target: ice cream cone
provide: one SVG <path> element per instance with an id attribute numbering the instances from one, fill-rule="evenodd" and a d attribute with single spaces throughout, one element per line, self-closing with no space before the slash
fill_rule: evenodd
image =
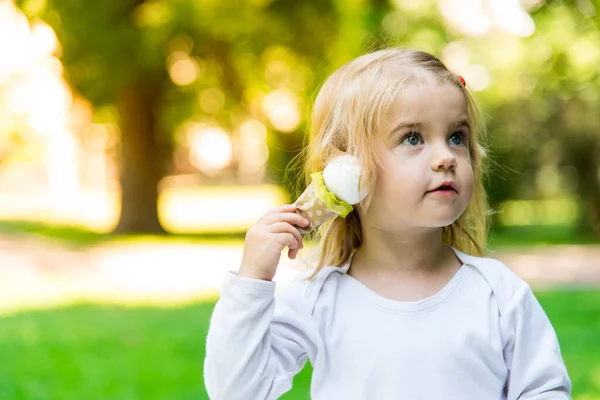
<path id="1" fill-rule="evenodd" d="M 360 162 L 355 156 L 345 155 L 336 158 L 329 163 L 322 172 L 311 174 L 312 182 L 297 200 L 297 213 L 309 220 L 309 224 L 306 228 L 297 227 L 301 234 L 311 232 L 323 223 L 332 218 L 338 216 L 345 218 L 353 209 L 353 205 L 357 204 L 365 198 L 369 192 L 369 188 L 364 186 L 361 182 L 362 172 Z"/>
<path id="2" fill-rule="evenodd" d="M 297 227 L 300 233 L 303 234 L 308 233 L 314 230 L 324 222 L 338 215 L 337 213 L 329 209 L 325 203 L 319 197 L 316 191 L 313 183 L 312 182 L 296 201 L 297 207 L 296 213 L 298 213 L 309 221 L 309 225 L 303 228 Z"/>

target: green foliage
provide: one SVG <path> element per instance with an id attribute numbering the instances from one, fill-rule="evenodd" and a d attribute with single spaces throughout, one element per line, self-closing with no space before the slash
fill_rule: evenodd
<path id="1" fill-rule="evenodd" d="M 78 0 L 37 2 L 23 0 L 18 3 L 31 18 L 42 18 L 54 28 L 62 45 L 61 59 L 65 65 L 67 78 L 75 90 L 99 106 L 116 102 L 121 89 L 133 82 L 160 88 L 160 101 L 156 113 L 160 129 L 158 133 L 170 141 L 180 124 L 188 120 L 214 122 L 229 130 L 236 129 L 242 120 L 251 117 L 267 120 L 252 102 L 262 95 L 280 87 L 289 87 L 302 99 L 311 95 L 314 88 L 313 74 L 327 57 L 327 45 L 335 37 L 337 24 L 334 6 L 328 1 L 299 2 L 288 0 L 266 1 L 193 1 L 189 0 L 119 1 L 83 2 Z M 281 182 L 285 166 L 301 147 L 303 132 L 301 126 L 297 131 L 284 137 L 275 135 L 271 143 L 270 179 Z M 176 52 L 189 57 L 199 66 L 199 77 L 192 82 L 178 86 L 168 79 L 168 66 Z M 225 95 L 224 106 L 212 111 L 201 108 L 197 93 L 206 89 L 217 89 Z M 272 61 L 283 61 L 287 66 L 281 73 L 268 75 L 266 71 Z"/>
<path id="2" fill-rule="evenodd" d="M 495 83 L 481 95 L 489 118 L 489 126 L 493 137 L 495 157 L 507 173 L 501 173 L 505 179 L 496 179 L 491 191 L 496 202 L 509 198 L 543 198 L 565 193 L 577 193 L 589 202 L 599 193 L 598 172 L 600 156 L 600 136 L 597 129 L 597 114 L 600 98 L 600 73 L 597 67 L 599 61 L 600 35 L 597 17 L 583 15 L 581 10 L 567 2 L 552 2 L 535 12 L 536 32 L 530 38 L 516 39 L 504 47 L 485 46 L 479 47 L 477 56 L 491 68 Z"/>
<path id="3" fill-rule="evenodd" d="M 460 44 L 467 51 L 469 62 L 484 67 L 490 74 L 490 86 L 477 94 L 485 111 L 491 136 L 492 159 L 498 164 L 486 186 L 494 206 L 507 199 L 538 199 L 564 195 L 580 198 L 583 210 L 579 224 L 600 233 L 600 136 L 597 129 L 597 111 L 600 105 L 600 20 L 600 1 L 545 1 L 532 11 L 536 32 L 525 38 L 492 32 L 482 36 L 465 36 L 446 22 L 436 1 L 381 0 L 361 1 L 330 0 L 326 1 L 263 0 L 241 1 L 190 0 L 116 1 L 85 2 L 78 0 L 19 0 L 21 7 L 32 18 L 40 17 L 52 25 L 58 33 L 68 79 L 77 90 L 97 105 L 115 102 L 119 89 L 132 79 L 160 88 L 160 100 L 156 111 L 162 134 L 169 142 L 184 121 L 214 121 L 233 133 L 246 118 L 258 118 L 269 126 L 268 144 L 270 152 L 268 177 L 271 181 L 282 182 L 286 165 L 301 149 L 307 125 L 308 111 L 316 90 L 329 72 L 365 51 L 392 45 L 421 48 L 441 56 L 448 43 Z M 292 90 L 299 100 L 303 120 L 294 132 L 283 134 L 269 122 L 260 106 L 261 96 L 280 88 Z M 174 54 L 182 51 L 199 65 L 199 77 L 192 82 L 177 86 L 169 79 L 168 65 Z M 198 96 L 204 89 L 217 89 L 224 97 L 223 106 L 208 111 L 199 104 Z"/>

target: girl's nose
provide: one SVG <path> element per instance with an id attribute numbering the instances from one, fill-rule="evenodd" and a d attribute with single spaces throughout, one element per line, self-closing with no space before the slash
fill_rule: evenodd
<path id="1" fill-rule="evenodd" d="M 455 156 L 451 150 L 444 146 L 440 146 L 437 150 L 432 160 L 432 169 L 436 171 L 444 169 L 448 170 L 455 169 L 457 165 Z"/>

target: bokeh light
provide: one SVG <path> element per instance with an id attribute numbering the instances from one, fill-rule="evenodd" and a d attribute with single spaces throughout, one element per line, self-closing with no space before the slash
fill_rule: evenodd
<path id="1" fill-rule="evenodd" d="M 272 125 L 278 130 L 282 132 L 291 132 L 297 129 L 301 121 L 301 117 L 298 104 L 298 100 L 294 93 L 288 89 L 279 89 L 266 95 L 262 101 L 262 108 Z"/>
<path id="2" fill-rule="evenodd" d="M 498 31 L 518 36 L 524 37 L 532 35 L 535 30 L 535 25 L 532 19 L 523 6 L 520 0 L 439 0 L 440 10 L 443 16 L 451 23 L 454 28 L 467 35 L 481 36 L 489 32 L 494 29 Z"/>
<path id="3" fill-rule="evenodd" d="M 232 144 L 229 134 L 220 128 L 198 124 L 190 127 L 188 134 L 188 138 L 191 150 L 190 157 L 193 164 L 198 168 L 207 173 L 214 173 L 228 165 L 232 160 Z"/>
<path id="4" fill-rule="evenodd" d="M 241 141 L 243 145 L 241 158 L 243 163 L 246 167 L 248 169 L 254 170 L 263 168 L 268 158 L 268 148 L 265 142 L 266 141 L 267 133 L 266 127 L 260 122 L 256 120 L 249 120 L 240 126 L 240 133 Z"/>
<path id="5" fill-rule="evenodd" d="M 185 53 L 180 51 L 176 51 L 171 54 L 167 61 L 169 75 L 174 83 L 180 86 L 186 86 L 191 84 L 198 79 L 201 70 L 199 64 Z"/>

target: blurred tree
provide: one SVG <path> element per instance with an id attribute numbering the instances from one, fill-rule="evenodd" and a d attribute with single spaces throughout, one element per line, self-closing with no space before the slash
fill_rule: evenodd
<path id="1" fill-rule="evenodd" d="M 295 94 L 301 98 L 311 89 L 313 68 L 317 68 L 325 57 L 326 46 L 335 35 L 335 6 L 327 1 L 256 0 L 223 2 L 186 0 L 162 1 L 131 0 L 91 2 L 76 0 L 53 1 L 21 0 L 16 3 L 31 18 L 40 18 L 50 24 L 57 33 L 62 49 L 61 58 L 65 66 L 67 79 L 75 90 L 91 101 L 97 108 L 112 107 L 116 108 L 121 135 L 121 166 L 122 210 L 117 232 L 162 232 L 157 212 L 158 182 L 168 169 L 174 131 L 186 120 L 211 120 L 231 131 L 246 117 L 266 119 L 256 106 L 256 99 L 272 90 L 291 85 L 290 76 L 296 76 Z M 287 135 L 269 135 L 273 147 L 283 150 L 271 152 L 272 179 L 277 180 L 291 156 L 299 151 L 302 141 L 302 131 L 296 125 Z M 283 74 L 269 73 L 269 62 L 284 61 Z M 204 90 L 213 95 L 199 100 L 197 93 Z"/>
<path id="2" fill-rule="evenodd" d="M 25 13 L 32 17 L 40 17 L 52 26 L 57 33 L 62 49 L 61 59 L 66 68 L 66 77 L 74 89 L 91 101 L 95 106 L 114 105 L 118 113 L 118 122 L 121 132 L 122 155 L 121 162 L 122 211 L 117 231 L 140 231 L 157 232 L 162 231 L 157 214 L 157 185 L 163 170 L 158 117 L 162 92 L 168 84 L 164 61 L 164 42 L 172 32 L 168 23 L 170 16 L 169 10 L 159 3 L 130 0 L 115 2 L 85 2 L 73 1 L 23 1 L 19 2 Z"/>
<path id="3" fill-rule="evenodd" d="M 493 206 L 511 198 L 536 200 L 570 195 L 583 203 L 580 227 L 600 232 L 600 150 L 597 120 L 599 96 L 600 31 L 599 0 L 527 1 L 536 27 L 531 36 L 519 37 L 492 30 L 486 33 L 469 34 L 448 23 L 446 12 L 451 0 L 325 0 L 236 0 L 221 2 L 210 0 L 128 0 L 93 3 L 75 0 L 18 0 L 21 7 L 31 18 L 41 17 L 55 29 L 62 46 L 67 78 L 75 88 L 99 108 L 110 106 L 117 108 L 122 136 L 122 163 L 123 209 L 118 231 L 155 231 L 160 229 L 156 208 L 158 180 L 173 168 L 169 159 L 174 146 L 188 146 L 181 128 L 188 122 L 215 123 L 234 136 L 246 119 L 256 120 L 268 127 L 269 157 L 267 175 L 272 182 L 282 183 L 284 169 L 301 148 L 308 105 L 312 100 L 316 87 L 333 69 L 364 51 L 395 44 L 427 50 L 450 62 L 457 48 L 462 67 L 474 72 L 472 77 L 490 81 L 477 94 L 485 111 L 492 140 L 493 157 L 501 167 L 487 184 Z M 301 111 L 301 117 L 285 124 L 276 121 L 275 115 L 293 107 Z"/>
<path id="4" fill-rule="evenodd" d="M 600 1 L 551 1 L 531 13 L 536 26 L 535 32 L 527 38 L 506 39 L 502 42 L 488 38 L 487 43 L 481 39 L 473 46 L 475 57 L 491 71 L 492 83 L 481 95 L 493 140 L 494 157 L 505 172 L 488 187 L 495 205 L 507 199 L 548 199 L 573 195 L 580 202 L 581 214 L 576 222 L 583 233 L 594 232 L 600 236 L 600 133 L 598 129 L 598 110 L 600 105 L 600 19 L 596 11 L 600 6 Z"/>

